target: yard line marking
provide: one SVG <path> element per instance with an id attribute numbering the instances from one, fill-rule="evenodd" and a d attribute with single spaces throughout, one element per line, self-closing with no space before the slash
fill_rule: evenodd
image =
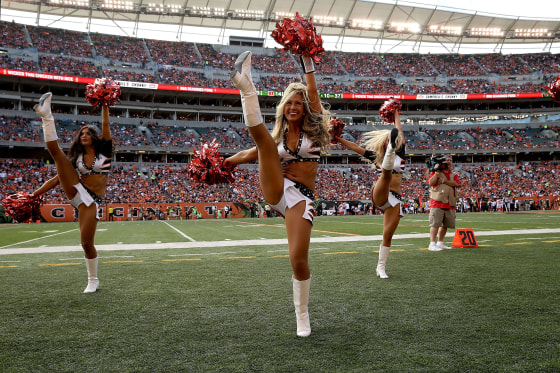
<path id="1" fill-rule="evenodd" d="M 201 256 L 216 255 L 235 254 L 237 253 L 235 252 L 222 252 L 218 253 L 195 253 L 177 254 L 169 254 L 168 256 L 172 257 L 189 256 Z"/>
<path id="2" fill-rule="evenodd" d="M 197 240 L 195 240 L 182 232 L 178 229 L 175 227 L 174 227 L 165 221 L 159 221 L 161 222 L 169 227 L 174 230 L 183 237 L 191 241 L 191 242 L 195 242 Z"/>
<path id="3" fill-rule="evenodd" d="M 560 240 L 548 240 L 544 241 L 541 242 L 545 243 L 553 243 L 560 242 Z"/>
<path id="4" fill-rule="evenodd" d="M 47 266 L 65 266 L 76 265 L 80 265 L 83 263 L 52 263 L 50 264 L 41 264 L 37 265 L 40 267 Z"/>
<path id="5" fill-rule="evenodd" d="M 312 229 L 312 233 L 313 232 L 327 233 L 340 235 L 353 236 L 361 236 L 360 234 L 356 234 L 341 232 L 326 231 L 322 230 L 318 230 Z"/>
<path id="6" fill-rule="evenodd" d="M 330 255 L 347 254 L 357 254 L 357 251 L 351 251 L 346 252 L 332 252 L 322 253 L 325 255 Z"/>
<path id="7" fill-rule="evenodd" d="M 255 256 L 248 256 L 242 257 L 244 256 L 239 256 L 237 257 L 220 257 L 219 259 L 223 260 L 232 259 L 254 259 L 257 257 Z"/>
<path id="8" fill-rule="evenodd" d="M 23 241 L 7 245 L 0 247 L 0 249 L 6 248 L 12 246 L 21 244 L 31 242 L 38 240 L 55 236 L 71 232 L 79 230 L 78 229 L 78 228 L 67 231 L 56 233 L 54 234 L 36 238 L 31 240 Z"/>
<path id="9" fill-rule="evenodd" d="M 0 266 L 0 269 L 7 268 L 17 268 L 17 266 L 13 265 L 8 265 L 6 266 Z"/>
<path id="10" fill-rule="evenodd" d="M 253 246 L 273 246 L 288 245 L 287 238 L 280 239 L 258 240 L 213 241 L 179 242 L 173 242 L 154 244 L 139 243 L 118 245 L 114 244 L 96 245 L 98 251 L 108 250 L 109 251 L 142 250 L 175 249 L 212 248 L 224 247 Z M 0 250 L 0 255 L 21 254 L 52 253 L 57 252 L 83 252 L 82 246 L 52 246 L 46 247 L 16 248 Z M 484 232 L 476 232 L 476 237 L 485 236 L 502 236 L 519 235 L 560 233 L 560 228 L 542 228 L 538 229 L 506 230 Z M 370 236 L 319 237 L 311 238 L 311 243 L 345 243 L 358 242 L 381 241 L 383 235 L 374 235 Z M 420 239 L 424 240 L 429 239 L 429 232 L 418 234 L 406 234 L 394 235 L 393 240 L 404 239 Z"/>
<path id="11" fill-rule="evenodd" d="M 167 262 L 184 261 L 198 261 L 203 260 L 200 258 L 182 258 L 178 259 L 164 259 L 161 261 Z"/>
<path id="12" fill-rule="evenodd" d="M 142 260 L 132 260 L 126 261 L 122 260 L 124 261 L 105 261 L 101 262 L 104 264 L 121 263 L 138 263 L 145 262 Z"/>

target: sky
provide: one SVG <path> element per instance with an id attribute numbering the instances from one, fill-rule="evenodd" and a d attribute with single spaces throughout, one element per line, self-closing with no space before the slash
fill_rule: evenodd
<path id="1" fill-rule="evenodd" d="M 501 50 L 496 50 L 496 44 L 476 45 L 464 44 L 452 50 L 445 48 L 438 44 L 431 45 L 426 43 L 416 46 L 411 42 L 384 41 L 380 44 L 368 39 L 353 38 L 323 37 L 325 50 L 335 50 L 347 52 L 410 53 L 491 53 L 500 52 L 505 54 L 510 53 L 539 53 L 545 51 L 553 53 L 560 53 L 560 42 L 550 46 L 544 44 L 504 45 Z M 560 21 L 560 0 L 533 0 L 527 1 L 511 0 L 507 1 L 499 0 L 420 0 L 412 1 L 390 0 L 377 0 L 377 2 L 431 8 L 435 6 L 439 9 L 478 14 L 485 13 L 511 18 L 533 18 Z M 92 20 L 90 32 L 111 33 L 116 35 L 175 41 L 193 41 L 211 44 L 228 44 L 229 36 L 263 37 L 263 35 L 237 30 L 208 29 L 184 27 L 182 34 L 178 34 L 178 25 L 157 25 L 158 32 L 153 25 L 140 25 L 134 34 L 134 25 L 131 21 L 127 24 L 121 23 L 117 28 L 110 20 Z M 77 31 L 84 31 L 84 21 L 68 17 L 55 21 L 41 18 L 41 25 L 62 28 L 66 28 Z M 36 14 L 23 14 L 2 8 L 0 15 L 1 20 L 35 25 L 36 20 Z M 265 47 L 270 48 L 278 47 L 275 41 L 265 34 Z M 552 19 L 550 15 L 557 16 Z"/>

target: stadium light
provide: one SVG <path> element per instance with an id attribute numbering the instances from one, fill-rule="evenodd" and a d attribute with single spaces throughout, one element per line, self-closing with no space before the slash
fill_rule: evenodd
<path id="1" fill-rule="evenodd" d="M 224 17 L 225 15 L 225 9 L 223 8 L 214 8 L 204 7 L 194 6 L 191 11 L 191 14 L 196 15 L 212 17 L 214 16 L 219 17 Z"/>
<path id="2" fill-rule="evenodd" d="M 324 16 L 318 15 L 316 15 L 311 18 L 314 24 L 329 26 L 334 25 L 339 26 L 343 26 L 344 24 L 344 18 L 340 17 Z"/>
<path id="3" fill-rule="evenodd" d="M 178 13 L 182 12 L 182 6 L 177 4 L 161 4 L 149 3 L 147 9 L 148 12 L 157 13 Z"/>
<path id="4" fill-rule="evenodd" d="M 255 20 L 264 18 L 264 11 L 260 10 L 246 10 L 236 9 L 234 12 L 237 17 L 244 18 L 255 19 Z"/>
<path id="5" fill-rule="evenodd" d="M 470 36 L 484 37 L 502 37 L 504 36 L 504 32 L 502 29 L 498 28 L 473 28 L 469 31 Z"/>
<path id="6" fill-rule="evenodd" d="M 383 29 L 383 25 L 382 21 L 375 21 L 364 19 L 353 19 L 351 24 L 353 28 L 377 29 Z"/>
<path id="7" fill-rule="evenodd" d="M 101 6 L 103 9 L 112 10 L 124 10 L 131 11 L 134 9 L 134 5 L 132 1 L 109 0 L 104 0 Z"/>
<path id="8" fill-rule="evenodd" d="M 448 26 L 430 25 L 428 29 L 428 33 L 432 34 L 449 35 L 457 35 L 457 36 L 462 34 L 462 27 L 458 26 Z"/>
<path id="9" fill-rule="evenodd" d="M 515 29 L 514 32 L 514 37 L 521 38 L 539 38 L 552 37 L 553 33 L 547 29 L 543 28 L 538 28 L 540 29 Z"/>
<path id="10" fill-rule="evenodd" d="M 403 32 L 418 33 L 421 31 L 420 27 L 418 23 L 395 22 L 394 22 L 390 24 L 391 29 L 396 32 Z"/>
<path id="11" fill-rule="evenodd" d="M 89 0 L 50 0 L 47 2 L 51 5 L 55 5 L 67 7 L 87 7 L 91 6 Z"/>
<path id="12" fill-rule="evenodd" d="M 274 15 L 274 19 L 277 20 L 281 20 L 285 18 L 293 18 L 295 17 L 295 13 L 283 12 L 275 12 Z"/>

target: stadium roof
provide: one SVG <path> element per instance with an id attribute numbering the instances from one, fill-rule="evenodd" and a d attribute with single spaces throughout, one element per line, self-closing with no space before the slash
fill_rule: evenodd
<path id="1" fill-rule="evenodd" d="M 375 51 L 375 44 L 389 40 L 398 43 L 411 43 L 420 49 L 421 44 L 432 43 L 443 45 L 447 53 L 458 51 L 460 47 L 469 44 L 493 44 L 496 51 L 509 44 L 543 44 L 543 52 L 560 42 L 560 19 L 532 19 L 461 10 L 403 2 L 388 3 L 358 0 L 164 0 L 115 0 L 4 0 L 1 8 L 34 13 L 38 23 L 41 18 L 47 16 L 54 17 L 49 26 L 56 27 L 58 22 L 68 17 L 84 19 L 83 29 L 89 30 L 89 26 L 97 19 L 111 20 L 116 26 L 120 22 L 130 22 L 136 25 L 146 23 L 172 25 L 180 33 L 183 28 L 192 26 L 224 30 L 237 30 L 245 32 L 253 32 L 263 38 L 267 38 L 277 22 L 286 16 L 293 17 L 297 11 L 305 17 L 312 17 L 318 33 L 325 37 L 333 37 L 341 44 L 348 38 L 369 39 Z"/>

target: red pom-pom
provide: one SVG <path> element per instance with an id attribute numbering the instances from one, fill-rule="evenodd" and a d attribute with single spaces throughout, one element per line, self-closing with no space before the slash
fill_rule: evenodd
<path id="1" fill-rule="evenodd" d="M 7 196 L 1 201 L 6 214 L 12 217 L 16 222 L 25 223 L 31 221 L 35 218 L 40 217 L 40 208 L 42 200 L 40 196 L 34 196 L 26 192 L 20 192 Z"/>
<path id="2" fill-rule="evenodd" d="M 295 54 L 299 54 L 307 57 L 311 57 L 315 64 L 319 64 L 322 58 L 320 54 L 324 53 L 322 37 L 316 33 L 316 30 L 312 23 L 311 18 L 308 21 L 297 13 L 294 19 L 284 18 L 281 24 L 276 23 L 276 29 L 272 31 L 271 36 L 275 41 L 284 46 L 283 50 L 289 51 Z"/>
<path id="3" fill-rule="evenodd" d="M 110 107 L 115 105 L 115 103 L 119 102 L 119 98 L 121 94 L 120 84 L 109 78 L 101 78 L 95 80 L 94 84 L 88 84 L 86 88 L 86 94 L 85 92 L 86 99 L 93 107 L 97 107 L 98 105 Z"/>
<path id="4" fill-rule="evenodd" d="M 400 115 L 400 111 L 402 107 L 402 104 L 400 100 L 394 99 L 390 99 L 383 104 L 380 109 L 379 112 L 384 122 L 389 123 L 394 123 L 395 121 L 395 116 L 394 114 L 396 110 L 398 110 Z"/>
<path id="5" fill-rule="evenodd" d="M 235 167 L 228 167 L 223 164 L 224 159 L 219 153 L 218 147 L 221 145 L 214 140 L 210 144 L 204 143 L 202 145 L 202 149 L 195 151 L 191 162 L 187 167 L 187 172 L 191 178 L 200 183 L 203 183 L 211 185 L 213 184 L 230 183 L 234 181 L 233 171 Z"/>
<path id="6" fill-rule="evenodd" d="M 344 130 L 345 124 L 341 119 L 337 118 L 332 118 L 330 122 L 330 127 L 329 132 L 331 136 L 331 141 L 334 145 L 338 143 L 338 139 L 342 134 Z"/>
<path id="7" fill-rule="evenodd" d="M 546 88 L 556 102 L 560 102 L 560 76 L 559 74 L 549 88 L 548 85 Z"/>

